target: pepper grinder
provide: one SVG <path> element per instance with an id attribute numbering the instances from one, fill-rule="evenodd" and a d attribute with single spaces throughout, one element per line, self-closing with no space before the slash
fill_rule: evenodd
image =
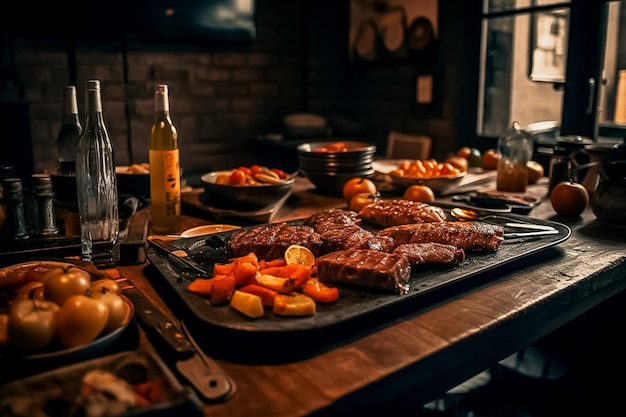
<path id="1" fill-rule="evenodd" d="M 33 174 L 31 178 L 32 195 L 35 201 L 35 211 L 34 234 L 38 236 L 54 236 L 59 234 L 59 230 L 56 224 L 56 219 L 53 201 L 55 194 L 53 190 L 51 178 L 49 174 Z"/>
<path id="2" fill-rule="evenodd" d="M 7 214 L 6 224 L 9 238 L 15 240 L 23 240 L 29 238 L 26 222 L 23 193 L 22 192 L 22 182 L 20 178 L 7 178 L 2 180 L 2 183 Z"/>

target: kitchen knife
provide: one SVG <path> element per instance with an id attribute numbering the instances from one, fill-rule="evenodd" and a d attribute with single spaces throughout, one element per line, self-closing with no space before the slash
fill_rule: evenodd
<path id="1" fill-rule="evenodd" d="M 198 346 L 187 331 L 183 331 L 176 321 L 170 320 L 140 291 L 134 287 L 123 287 L 123 294 L 133 302 L 135 313 L 150 340 L 164 359 L 170 359 L 175 362 L 175 369 L 179 375 L 189 382 L 206 401 L 213 402 L 222 402 L 231 397 L 236 391 L 235 383 L 219 366 L 216 362 L 207 356 Z"/>
<path id="2" fill-rule="evenodd" d="M 183 264 L 188 267 L 191 268 L 203 276 L 208 276 L 209 274 L 202 265 L 194 261 L 185 250 L 178 248 L 169 240 L 154 236 L 148 236 L 147 241 L 155 247 L 169 255 L 171 259 Z"/>

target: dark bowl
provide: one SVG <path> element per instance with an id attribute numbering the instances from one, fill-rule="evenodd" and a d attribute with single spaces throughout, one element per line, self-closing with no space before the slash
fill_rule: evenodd
<path id="1" fill-rule="evenodd" d="M 128 173 L 128 167 L 124 166 L 117 166 L 116 169 L 118 194 L 124 194 L 133 195 L 146 197 L 150 197 L 150 174 Z"/>
<path id="2" fill-rule="evenodd" d="M 278 184 L 248 185 L 233 185 L 217 184 L 216 181 L 219 175 L 230 174 L 234 170 L 213 171 L 202 175 L 201 180 L 210 205 L 219 208 L 226 208 L 240 211 L 261 209 L 273 206 L 291 193 L 295 178 L 292 176 Z"/>
<path id="3" fill-rule="evenodd" d="M 324 152 L 316 151 L 322 148 L 338 142 L 339 141 L 324 141 L 318 142 L 305 143 L 298 145 L 297 150 L 299 155 L 322 160 L 330 160 L 334 159 L 343 160 L 357 159 L 373 155 L 376 150 L 376 146 L 370 143 L 357 141 L 340 141 L 346 145 L 347 150 L 335 152 L 324 151 Z"/>
<path id="4" fill-rule="evenodd" d="M 311 181 L 315 186 L 317 192 L 323 194 L 330 196 L 342 196 L 343 192 L 343 187 L 346 182 L 352 178 L 356 177 L 367 178 L 374 175 L 374 169 L 351 173 L 335 173 L 310 171 L 302 170 L 303 175 Z"/>

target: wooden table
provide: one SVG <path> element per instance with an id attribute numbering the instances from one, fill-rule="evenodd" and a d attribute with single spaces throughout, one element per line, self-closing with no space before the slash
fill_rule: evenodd
<path id="1" fill-rule="evenodd" d="M 580 218 L 570 219 L 556 217 L 548 200 L 544 200 L 530 215 L 569 224 L 573 232 L 567 241 L 530 257 L 514 270 L 507 269 L 483 283 L 388 323 L 353 340 L 338 340 L 336 347 L 311 358 L 278 365 L 252 365 L 219 361 L 224 370 L 234 377 L 238 393 L 225 403 L 205 406 L 205 415 L 215 417 L 283 416 L 381 414 L 398 415 L 401 410 L 413 410 L 563 325 L 626 289 L 626 229 L 599 223 L 589 209 Z M 291 199 L 272 221 L 301 218 L 321 209 L 346 206 L 342 200 L 317 195 L 300 182 Z M 128 277 L 163 310 L 164 305 L 143 274 L 144 265 L 119 267 L 120 272 Z M 183 229 L 212 221 L 196 217 L 184 216 Z M 545 184 L 530 190 L 545 197 Z M 187 202 L 194 199 L 193 193 L 186 196 Z M 254 355 L 255 347 L 250 345 L 250 354 Z"/>

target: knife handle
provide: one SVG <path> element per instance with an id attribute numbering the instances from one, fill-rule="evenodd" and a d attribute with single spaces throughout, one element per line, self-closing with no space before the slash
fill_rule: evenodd
<path id="1" fill-rule="evenodd" d="M 148 335 L 156 336 L 156 342 L 160 343 L 169 349 L 171 353 L 178 356 L 187 355 L 191 356 L 195 353 L 195 349 L 183 333 L 177 323 L 167 318 L 142 292 L 135 288 L 126 288 L 123 293 L 133 302 L 136 314 Z"/>

